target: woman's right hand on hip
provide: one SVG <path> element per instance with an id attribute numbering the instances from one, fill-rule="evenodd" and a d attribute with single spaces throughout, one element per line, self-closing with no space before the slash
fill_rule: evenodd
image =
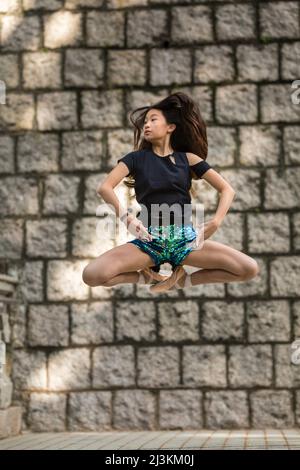
<path id="1" fill-rule="evenodd" d="M 151 241 L 152 240 L 152 236 L 151 235 L 144 226 L 140 220 L 130 215 L 127 218 L 126 222 L 127 228 L 131 234 L 135 236 L 136 238 L 147 241 Z"/>

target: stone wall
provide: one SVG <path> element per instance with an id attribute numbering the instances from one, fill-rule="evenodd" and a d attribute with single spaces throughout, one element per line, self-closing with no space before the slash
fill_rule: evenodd
<path id="1" fill-rule="evenodd" d="M 23 306 L 13 324 L 13 362 L 14 400 L 24 407 L 23 428 L 35 431 L 192 428 L 291 427 L 300 425 L 300 365 L 291 364 L 291 343 L 300 336 L 299 276 L 300 272 L 300 168 L 300 105 L 292 102 L 292 82 L 300 77 L 299 1 L 246 1 L 234 2 L 190 0 L 0 0 L 1 45 L 0 78 L 6 85 L 6 104 L 0 105 L 0 217 L 0 258 L 9 265 L 9 274 L 18 275 Z M 190 289 L 153 296 L 144 286 L 124 284 L 111 288 L 90 288 L 81 281 L 82 270 L 89 261 L 122 242 L 119 238 L 99 241 L 95 226 L 104 219 L 95 215 L 101 201 L 96 194 L 96 186 L 114 166 L 118 158 L 133 149 L 133 135 L 127 114 L 135 107 L 150 104 L 172 92 L 182 90 L 197 100 L 208 126 L 209 152 L 207 161 L 236 189 L 236 197 L 223 223 L 212 239 L 229 245 L 254 257 L 260 265 L 260 275 L 249 282 L 199 285 Z M 204 203 L 207 217 L 214 213 L 218 199 L 216 191 L 203 180 L 197 182 L 197 201 Z M 125 199 L 127 192 L 123 182 L 116 189 L 117 196 Z"/>
<path id="2" fill-rule="evenodd" d="M 18 281 L 16 278 L 2 273 L 2 266 L 0 263 L 0 439 L 17 435 L 21 432 L 22 418 L 22 407 L 13 405 L 13 386 L 11 378 L 12 364 L 12 329 L 11 327 L 14 323 L 14 319 L 18 317 L 18 311 L 23 308 L 18 302 L 16 296 L 16 288 Z"/>

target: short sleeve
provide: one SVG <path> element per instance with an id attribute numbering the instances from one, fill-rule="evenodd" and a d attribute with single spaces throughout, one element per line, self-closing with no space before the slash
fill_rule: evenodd
<path id="1" fill-rule="evenodd" d="M 122 157 L 117 160 L 118 163 L 121 162 L 125 163 L 128 168 L 129 172 L 126 176 L 132 175 L 133 176 L 135 175 L 136 167 L 136 152 L 131 152 Z"/>
<path id="2" fill-rule="evenodd" d="M 192 169 L 196 175 L 200 178 L 202 178 L 203 175 L 208 169 L 213 168 L 204 160 L 201 161 L 196 163 L 197 164 L 191 165 L 190 164 L 190 169 Z"/>

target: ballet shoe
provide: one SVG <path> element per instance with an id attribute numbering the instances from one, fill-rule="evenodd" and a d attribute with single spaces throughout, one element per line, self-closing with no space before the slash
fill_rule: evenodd
<path id="1" fill-rule="evenodd" d="M 191 287 L 193 286 L 191 278 L 191 274 L 188 274 L 186 271 L 185 274 L 184 279 L 183 277 L 180 279 L 183 279 L 183 283 L 182 285 L 177 282 L 170 288 L 171 290 L 180 289 L 184 289 L 187 287 Z"/>
<path id="2" fill-rule="evenodd" d="M 170 276 L 166 275 L 160 274 L 157 272 L 152 270 L 151 268 L 147 267 L 142 270 L 142 272 L 147 274 L 153 278 L 154 279 L 158 281 L 163 281 L 165 280 Z"/>
<path id="3" fill-rule="evenodd" d="M 176 284 L 178 283 L 179 279 L 186 274 L 186 272 L 183 267 L 181 265 L 177 266 L 173 272 L 166 280 L 159 282 L 149 288 L 152 293 L 162 292 L 166 291 L 170 289 Z"/>
<path id="4" fill-rule="evenodd" d="M 154 271 L 149 268 L 145 268 L 141 270 L 140 269 L 137 284 L 152 284 L 154 280 L 160 282 L 165 280 L 169 277 L 168 276 L 162 275 Z"/>

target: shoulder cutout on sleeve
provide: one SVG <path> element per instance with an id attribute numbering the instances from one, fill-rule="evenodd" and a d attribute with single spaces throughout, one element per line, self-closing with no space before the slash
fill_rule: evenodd
<path id="1" fill-rule="evenodd" d="M 203 174 L 212 167 L 203 159 L 196 155 L 192 153 L 186 153 L 189 163 L 190 169 L 200 178 L 202 178 Z"/>

